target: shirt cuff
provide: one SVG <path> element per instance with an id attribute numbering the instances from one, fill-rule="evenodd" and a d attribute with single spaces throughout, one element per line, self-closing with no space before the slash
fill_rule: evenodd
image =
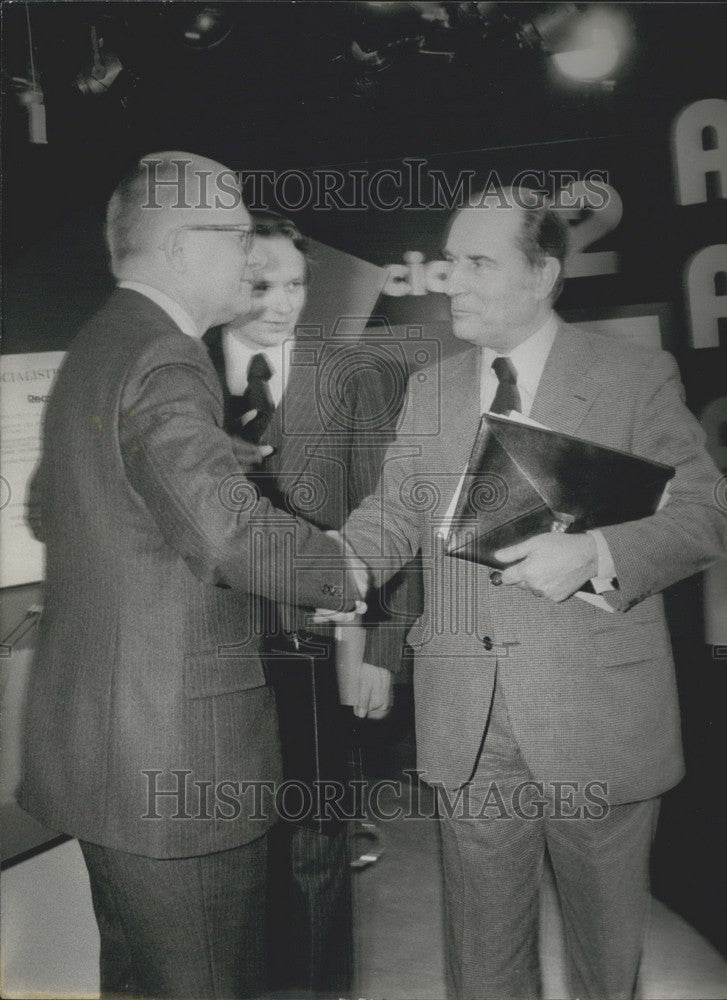
<path id="1" fill-rule="evenodd" d="M 341 546 L 343 554 L 347 562 L 347 569 L 356 584 L 360 600 L 364 601 L 367 593 L 372 584 L 370 570 L 364 561 L 358 557 L 354 549 L 338 530 L 328 529 L 325 533 L 329 536 L 335 538 Z"/>
<path id="2" fill-rule="evenodd" d="M 597 529 L 586 531 L 594 540 L 597 552 L 597 577 L 590 579 L 596 593 L 601 593 L 616 589 L 616 572 L 614 562 L 607 542 L 602 532 Z"/>

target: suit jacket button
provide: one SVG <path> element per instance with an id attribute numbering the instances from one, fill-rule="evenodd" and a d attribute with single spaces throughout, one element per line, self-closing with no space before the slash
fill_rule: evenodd
<path id="1" fill-rule="evenodd" d="M 486 636 L 482 639 L 482 643 L 486 651 L 492 650 L 493 646 L 493 641 L 490 636 Z"/>

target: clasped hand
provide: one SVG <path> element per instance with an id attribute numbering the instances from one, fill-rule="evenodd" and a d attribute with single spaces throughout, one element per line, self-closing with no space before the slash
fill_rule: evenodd
<path id="1" fill-rule="evenodd" d="M 503 563 L 515 563 L 501 572 L 502 585 L 515 586 L 559 603 L 566 600 L 588 580 L 598 575 L 598 555 L 594 539 L 588 533 L 572 534 L 553 532 L 535 536 L 531 539 L 496 551 L 494 556 Z"/>

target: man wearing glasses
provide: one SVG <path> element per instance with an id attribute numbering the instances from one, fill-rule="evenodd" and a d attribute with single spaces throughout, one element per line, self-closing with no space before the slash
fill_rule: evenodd
<path id="1" fill-rule="evenodd" d="M 118 290 L 78 334 L 67 355 L 46 410 L 42 457 L 29 497 L 29 520 L 47 550 L 45 608 L 29 687 L 20 804 L 46 826 L 80 839 L 101 936 L 101 994 L 167 997 L 238 997 L 259 995 L 263 988 L 266 836 L 276 812 L 259 785 L 280 780 L 280 757 L 273 696 L 265 681 L 256 639 L 249 628 L 251 593 L 284 602 L 352 608 L 355 587 L 340 570 L 317 569 L 305 556 L 317 529 L 254 498 L 244 473 L 270 450 L 225 435 L 220 385 L 201 338 L 205 330 L 247 311 L 255 267 L 250 218 L 239 196 L 231 197 L 230 172 L 212 161 L 177 152 L 145 157 L 113 193 L 107 215 L 107 239 Z M 331 566 L 339 554 L 337 542 L 320 535 Z"/>

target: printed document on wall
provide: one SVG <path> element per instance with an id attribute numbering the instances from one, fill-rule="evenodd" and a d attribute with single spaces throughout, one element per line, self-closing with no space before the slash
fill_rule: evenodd
<path id="1" fill-rule="evenodd" d="M 25 521 L 25 504 L 28 485 L 40 455 L 40 440 L 43 410 L 64 352 L 49 352 L 6 355 L 0 357 L 0 550 L 2 554 L 0 565 L 0 586 L 9 587 L 38 581 L 43 578 L 44 545 L 34 539 Z"/>

